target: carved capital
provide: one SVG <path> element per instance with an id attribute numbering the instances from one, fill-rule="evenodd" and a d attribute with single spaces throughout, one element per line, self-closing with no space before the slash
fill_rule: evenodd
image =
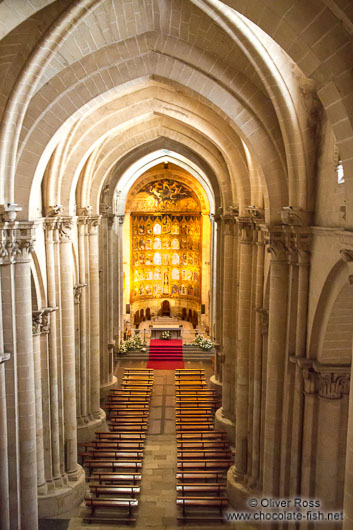
<path id="1" fill-rule="evenodd" d="M 268 230 L 265 234 L 265 243 L 267 246 L 267 251 L 271 253 L 272 260 L 281 261 L 287 261 L 288 255 L 288 251 L 286 238 L 286 234 L 280 226 L 278 229 L 274 229 Z"/>
<path id="2" fill-rule="evenodd" d="M 226 214 L 222 216 L 222 228 L 223 236 L 233 236 L 235 231 L 235 222 L 236 218 L 231 214 Z"/>
<path id="3" fill-rule="evenodd" d="M 341 399 L 345 395 L 349 394 L 350 380 L 350 366 L 346 365 L 325 365 L 318 362 L 302 358 L 295 359 L 302 370 L 304 381 L 304 391 L 308 394 L 316 394 L 320 397 L 327 399 L 334 400 Z"/>
<path id="4" fill-rule="evenodd" d="M 11 223 L 7 222 L 0 222 L 0 264 L 6 264 L 18 262 L 27 262 L 31 260 L 30 256 L 34 249 L 35 235 L 34 224 L 30 222 L 15 222 Z"/>
<path id="5" fill-rule="evenodd" d="M 49 307 L 43 309 L 42 320 L 42 327 L 41 332 L 44 334 L 48 334 L 50 331 L 50 314 L 58 310 L 58 307 Z"/>
<path id="6" fill-rule="evenodd" d="M 73 218 L 71 217 L 61 217 L 59 222 L 58 225 L 59 239 L 61 243 L 65 243 L 71 241 L 72 230 L 73 226 Z"/>
<path id="7" fill-rule="evenodd" d="M 87 283 L 83 283 L 79 284 L 76 284 L 74 287 L 74 300 L 75 304 L 80 304 L 81 300 L 82 289 L 87 286 Z"/>
<path id="8" fill-rule="evenodd" d="M 117 216 L 120 227 L 121 226 L 122 226 L 124 222 L 125 216 L 126 215 L 119 215 Z"/>
<path id="9" fill-rule="evenodd" d="M 244 244 L 248 244 L 252 243 L 253 239 L 253 230 L 254 226 L 250 218 L 248 217 L 238 217 L 237 220 L 237 225 L 240 232 L 240 242 Z"/>
<path id="10" fill-rule="evenodd" d="M 101 216 L 99 215 L 95 216 L 91 216 L 87 217 L 88 232 L 90 235 L 94 235 L 98 233 L 98 229 L 100 222 Z"/>

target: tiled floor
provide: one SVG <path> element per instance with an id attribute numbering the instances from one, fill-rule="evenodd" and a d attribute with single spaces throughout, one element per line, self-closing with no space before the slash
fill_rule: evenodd
<path id="1" fill-rule="evenodd" d="M 228 524 L 203 523 L 198 525 L 192 524 L 181 524 L 177 522 L 178 510 L 176 504 L 176 483 L 175 479 L 176 467 L 175 405 L 174 374 L 173 370 L 164 371 L 156 370 L 151 404 L 149 429 L 145 449 L 145 454 L 142 475 L 141 492 L 139 506 L 136 512 L 137 523 L 134 527 L 139 530 L 145 529 L 172 530 L 199 530 L 207 528 L 217 530 L 224 529 L 251 530 L 253 528 L 248 525 L 226 523 Z M 127 529 L 128 525 L 84 524 L 81 517 L 85 509 L 83 505 L 71 515 L 69 530 L 85 529 L 96 530 L 112 530 Z M 119 379 L 125 367 L 137 367 L 142 368 L 146 366 L 146 362 L 124 360 L 119 363 L 116 370 L 116 374 Z M 213 371 L 210 362 L 187 362 L 185 368 L 205 368 L 206 376 L 210 375 Z"/>

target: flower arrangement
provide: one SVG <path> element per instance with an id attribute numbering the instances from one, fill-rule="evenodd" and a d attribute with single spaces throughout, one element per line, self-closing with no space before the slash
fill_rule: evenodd
<path id="1" fill-rule="evenodd" d="M 160 336 L 161 339 L 167 340 L 171 339 L 171 332 L 167 330 L 166 330 L 162 332 Z"/>
<path id="2" fill-rule="evenodd" d="M 144 343 L 142 339 L 139 335 L 135 335 L 134 337 L 129 339 L 125 341 L 121 341 L 119 347 L 119 352 L 122 353 L 126 353 L 130 350 L 141 350 L 146 351 L 146 343 Z"/>
<path id="3" fill-rule="evenodd" d="M 205 337 L 202 335 L 197 335 L 195 338 L 194 343 L 200 347 L 205 350 L 210 350 L 213 346 L 213 342 L 209 339 Z"/>

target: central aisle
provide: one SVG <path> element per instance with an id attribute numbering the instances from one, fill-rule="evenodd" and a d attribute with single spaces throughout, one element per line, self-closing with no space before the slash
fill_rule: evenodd
<path id="1" fill-rule="evenodd" d="M 240 524 L 224 524 L 218 525 L 213 522 L 206 524 L 178 524 L 177 517 L 179 512 L 176 505 L 176 442 L 175 419 L 175 391 L 174 370 L 155 370 L 154 375 L 154 383 L 150 410 L 149 427 L 145 447 L 139 507 L 136 512 L 137 522 L 131 527 L 140 530 L 206 530 L 255 530 L 252 526 L 244 526 Z M 68 530 L 121 530 L 129 528 L 129 525 L 84 524 L 80 517 L 75 516 L 71 518 Z M 118 362 L 115 374 L 120 382 L 125 368 L 146 368 L 146 361 L 126 361 Z M 207 379 L 213 373 L 211 362 L 185 362 L 185 368 L 204 368 Z"/>

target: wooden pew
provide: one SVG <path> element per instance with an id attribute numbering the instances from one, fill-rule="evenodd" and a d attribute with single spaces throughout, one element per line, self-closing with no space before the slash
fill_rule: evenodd
<path id="1" fill-rule="evenodd" d="M 196 424 L 194 423 L 190 424 L 186 424 L 178 423 L 177 421 L 176 426 L 177 434 L 179 434 L 179 432 L 191 431 L 195 432 L 200 431 L 200 432 L 205 431 L 212 431 L 214 430 L 214 426 L 213 422 L 209 423 L 206 422 L 201 424 Z"/>
<path id="2" fill-rule="evenodd" d="M 136 522 L 136 519 L 133 519 L 132 514 L 132 510 L 138 506 L 138 499 L 121 499 L 117 498 L 113 499 L 89 498 L 85 498 L 85 503 L 87 507 L 91 509 L 90 515 L 84 517 L 83 522 L 89 522 L 96 521 L 100 520 L 113 523 L 118 522 Z M 97 508 L 112 509 L 116 513 L 113 513 L 111 517 L 103 516 L 103 515 L 99 517 L 95 516 L 96 510 Z M 127 509 L 127 516 L 122 518 L 121 512 L 122 507 L 126 513 Z"/>
<path id="3" fill-rule="evenodd" d="M 202 449 L 200 450 L 207 449 L 228 449 L 229 443 L 227 440 L 221 441 L 202 440 L 184 441 L 177 441 L 177 450 L 191 449 L 197 449 L 195 450 Z"/>
<path id="4" fill-rule="evenodd" d="M 218 494 L 226 492 L 226 486 L 225 482 L 221 482 L 211 483 L 210 482 L 194 483 L 182 482 L 184 483 L 177 483 L 176 488 L 177 492 L 183 494 L 189 494 L 206 492 L 209 493 L 216 493 Z"/>
<path id="5" fill-rule="evenodd" d="M 94 441 L 90 442 L 79 442 L 78 445 L 79 448 L 82 447 L 86 450 L 91 448 L 96 449 L 109 449 L 122 450 L 126 449 L 143 450 L 144 446 L 144 441 Z"/>
<path id="6" fill-rule="evenodd" d="M 188 480 L 192 480 L 193 482 L 202 480 L 203 481 L 211 480 L 216 482 L 222 481 L 226 482 L 227 469 L 220 470 L 197 470 L 177 471 L 176 475 L 176 479 L 183 481 Z"/>
<path id="7" fill-rule="evenodd" d="M 210 470 L 215 469 L 219 470 L 223 468 L 227 469 L 234 464 L 233 460 L 230 458 L 222 460 L 223 459 L 213 459 L 215 460 L 207 459 L 203 459 L 199 458 L 201 459 L 177 461 L 177 469 L 185 471 L 186 470 Z"/>
<path id="8" fill-rule="evenodd" d="M 198 507 L 209 508 L 211 507 L 219 509 L 221 515 L 224 507 L 228 506 L 228 499 L 224 497 L 216 497 L 177 497 L 177 505 L 181 506 L 183 510 L 183 515 L 185 519 L 187 514 L 186 509 L 188 507 Z M 207 512 L 202 518 L 209 520 L 209 515 Z"/>
<path id="9" fill-rule="evenodd" d="M 100 485 L 90 484 L 89 487 L 91 493 L 97 498 L 101 495 L 108 496 L 119 497 L 119 495 L 128 495 L 133 498 L 140 493 L 140 486 L 132 485 Z"/>
<path id="10" fill-rule="evenodd" d="M 110 424 L 110 430 L 112 433 L 127 432 L 127 431 L 132 432 L 143 432 L 147 431 L 148 427 L 147 424 L 138 425 L 128 424 L 116 424 L 112 423 L 114 424 Z"/>
<path id="11" fill-rule="evenodd" d="M 215 431 L 207 433 L 203 432 L 199 432 L 195 431 L 194 433 L 178 433 L 177 436 L 177 440 L 180 441 L 190 441 L 195 439 L 199 440 L 218 439 L 227 440 L 227 436 L 225 432 L 223 431 Z"/>
<path id="12" fill-rule="evenodd" d="M 206 449 L 202 450 L 196 449 L 198 450 L 179 450 L 177 453 L 177 458 L 181 460 L 188 459 L 232 459 L 232 452 L 229 450 L 224 450 Z"/>
<path id="13" fill-rule="evenodd" d="M 143 432 L 132 432 L 127 430 L 122 432 L 116 433 L 110 432 L 112 431 L 106 432 L 97 432 L 96 430 L 95 436 L 96 434 L 96 439 L 101 440 L 127 440 L 132 441 L 141 440 L 145 440 L 146 436 L 147 435 Z"/>
<path id="14" fill-rule="evenodd" d="M 112 460 L 94 459 L 92 460 L 85 460 L 84 466 L 89 470 L 89 473 L 91 473 L 93 469 L 104 469 L 114 471 L 121 469 L 133 469 L 136 473 L 138 469 L 142 467 L 142 463 L 141 460 L 120 460 L 122 461 Z"/>
<path id="15" fill-rule="evenodd" d="M 119 450 L 97 449 L 93 449 L 86 452 L 80 453 L 80 457 L 81 456 L 85 458 L 96 459 L 105 459 L 103 460 L 110 459 L 117 459 L 121 460 L 128 459 L 138 459 L 143 460 L 143 451 L 129 450 Z"/>
<path id="16" fill-rule="evenodd" d="M 141 481 L 142 477 L 141 473 L 120 473 L 98 472 L 94 472 L 89 478 L 89 480 L 98 482 L 98 484 L 126 484 L 127 482 L 131 482 L 134 484 Z"/>

